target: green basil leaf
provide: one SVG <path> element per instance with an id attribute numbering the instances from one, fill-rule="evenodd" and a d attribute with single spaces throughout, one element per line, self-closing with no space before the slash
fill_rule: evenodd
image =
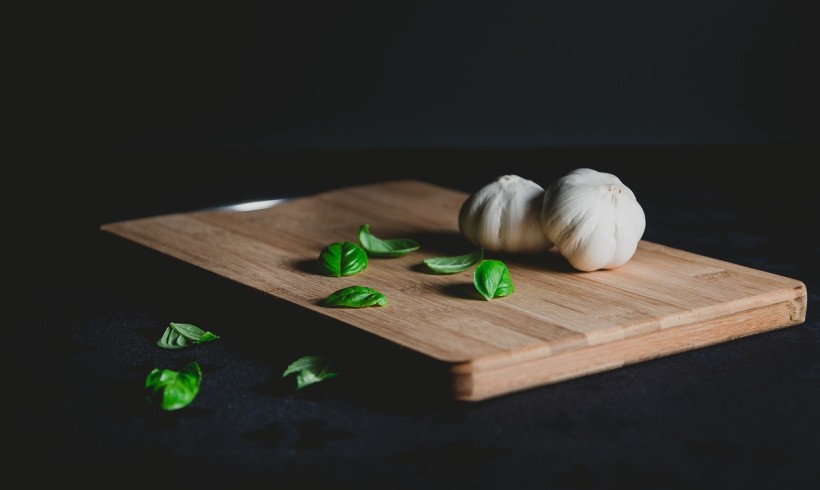
<path id="1" fill-rule="evenodd" d="M 304 356 L 291 363 L 283 373 L 282 378 L 292 374 L 296 374 L 296 389 L 298 390 L 315 383 L 337 376 L 339 374 L 328 369 L 328 361 L 324 357 L 313 355 Z"/>
<path id="2" fill-rule="evenodd" d="M 451 274 L 461 272 L 468 269 L 481 261 L 484 255 L 484 249 L 480 248 L 476 251 L 462 255 L 447 257 L 435 257 L 426 259 L 422 262 L 431 270 L 440 274 Z"/>
<path id="3" fill-rule="evenodd" d="M 485 299 L 489 300 L 510 295 L 515 291 L 507 266 L 502 262 L 498 260 L 482 260 L 478 265 L 474 273 L 473 280 L 476 289 Z"/>
<path id="4" fill-rule="evenodd" d="M 340 289 L 326 297 L 323 302 L 325 306 L 334 307 L 341 307 L 360 308 L 374 306 L 385 306 L 388 302 L 385 296 L 372 288 L 354 285 Z"/>
<path id="5" fill-rule="evenodd" d="M 420 245 L 414 240 L 406 238 L 384 239 L 378 238 L 371 233 L 369 224 L 362 224 L 358 232 L 358 239 L 360 244 L 368 254 L 377 257 L 399 257 L 419 249 Z"/>
<path id="6" fill-rule="evenodd" d="M 145 382 L 146 398 L 147 402 L 167 411 L 177 410 L 188 406 L 195 398 L 199 390 L 203 373 L 198 363 L 193 361 L 179 371 L 154 368 L 147 376 Z"/>
<path id="7" fill-rule="evenodd" d="M 186 347 L 191 344 L 198 344 L 215 340 L 220 337 L 210 332 L 205 331 L 192 324 L 171 322 L 163 334 L 161 338 L 156 344 L 160 347 L 170 349 L 178 349 Z"/>
<path id="8" fill-rule="evenodd" d="M 341 241 L 329 244 L 321 250 L 318 260 L 320 269 L 323 274 L 336 277 L 353 275 L 362 271 L 367 267 L 367 255 L 365 251 L 355 243 L 348 241 Z"/>
<path id="9" fill-rule="evenodd" d="M 196 343 L 202 343 L 212 341 L 218 339 L 220 337 L 210 332 L 205 332 L 202 336 Z"/>

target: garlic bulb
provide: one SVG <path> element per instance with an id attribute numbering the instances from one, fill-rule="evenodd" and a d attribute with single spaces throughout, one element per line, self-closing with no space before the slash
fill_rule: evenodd
<path id="1" fill-rule="evenodd" d="M 645 229 L 645 215 L 633 192 L 614 175 L 586 168 L 578 168 L 560 178 L 547 188 L 544 194 L 541 222 L 545 236 L 557 246 L 557 250 L 578 270 L 585 271 L 617 268 L 632 258 Z"/>
<path id="2" fill-rule="evenodd" d="M 462 205 L 459 215 L 459 228 L 464 237 L 474 244 L 481 246 L 490 251 L 517 253 L 536 253 L 552 246 L 543 233 L 540 221 L 544 190 L 540 185 L 516 175 L 504 175 L 483 187 L 469 197 Z"/>

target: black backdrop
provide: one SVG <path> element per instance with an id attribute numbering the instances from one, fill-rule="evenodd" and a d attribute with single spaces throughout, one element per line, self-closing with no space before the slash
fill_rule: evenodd
<path id="1" fill-rule="evenodd" d="M 506 2 L 491 6 L 465 2 L 334 2 L 250 3 L 154 2 L 58 6 L 38 13 L 36 27 L 18 42 L 38 49 L 17 73 L 26 91 L 9 94 L 25 105 L 15 129 L 27 130 L 4 182 L 8 197 L 5 278 L 14 291 L 7 304 L 8 326 L 0 345 L 7 370 L 8 447 L 14 450 L 10 466 L 33 481 L 50 474 L 25 471 L 35 465 L 90 484 L 115 482 L 274 483 L 342 488 L 497 487 L 549 488 L 816 488 L 820 398 L 817 364 L 818 204 L 815 178 L 818 100 L 815 53 L 818 37 L 810 1 L 628 2 Z M 99 232 L 100 223 L 249 200 L 309 194 L 338 187 L 395 178 L 417 178 L 470 192 L 499 175 L 513 172 L 545 185 L 579 165 L 613 172 L 635 191 L 647 214 L 646 239 L 800 279 L 809 290 L 808 319 L 804 325 L 469 406 L 445 404 L 419 386 L 408 394 L 388 389 L 398 376 L 413 380 L 416 365 L 378 344 L 222 280 Z M 218 328 L 224 340 L 195 353 L 208 373 L 207 388 L 192 408 L 166 417 L 148 410 L 139 395 L 147 369 L 183 359 L 153 347 L 155 331 L 180 318 Z M 311 393 L 292 394 L 277 384 L 278 368 L 306 349 L 316 348 L 354 360 L 348 375 Z"/>
<path id="2" fill-rule="evenodd" d="M 40 57 L 29 59 L 29 67 L 44 74 L 28 80 L 39 92 L 27 104 L 48 100 L 62 109 L 38 120 L 70 133 L 72 143 L 123 148 L 273 149 L 277 148 L 534 147 L 813 143 L 817 130 L 816 7 L 809 1 L 782 0 L 653 2 L 648 0 L 512 2 L 129 2 L 52 11 L 41 21 L 46 41 L 34 38 L 29 45 L 41 48 Z"/>

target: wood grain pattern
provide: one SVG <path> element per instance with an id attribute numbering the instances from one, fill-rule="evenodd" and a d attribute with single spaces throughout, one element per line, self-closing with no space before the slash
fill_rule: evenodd
<path id="1" fill-rule="evenodd" d="M 473 290 L 471 270 L 449 276 L 427 273 L 421 263 L 424 258 L 465 253 L 474 249 L 458 232 L 457 216 L 466 193 L 414 180 L 401 180 L 341 189 L 290 200 L 271 208 L 247 212 L 203 211 L 167 215 L 103 224 L 102 229 L 384 338 L 450 365 L 454 398 L 480 400 L 774 329 L 805 323 L 806 287 L 797 280 L 645 241 L 626 265 L 612 271 L 576 272 L 554 251 L 538 255 L 492 255 L 507 262 L 517 292 L 508 297 L 486 301 Z M 339 278 L 320 276 L 314 267 L 320 250 L 332 241 L 355 240 L 357 229 L 366 222 L 377 237 L 388 238 L 415 238 L 422 249 L 400 258 L 371 258 L 366 270 L 357 275 Z M 349 285 L 367 285 L 387 295 L 388 306 L 360 309 L 324 308 L 319 302 L 331 292 Z"/>

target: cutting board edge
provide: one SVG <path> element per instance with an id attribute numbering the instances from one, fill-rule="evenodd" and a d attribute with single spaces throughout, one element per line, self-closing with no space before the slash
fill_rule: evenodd
<path id="1" fill-rule="evenodd" d="M 532 359 L 525 362 L 512 362 L 489 369 L 474 370 L 475 360 L 450 366 L 452 394 L 454 399 L 474 402 L 611 370 L 625 366 L 718 344 L 728 341 L 789 327 L 804 324 L 806 319 L 807 297 L 805 285 L 797 280 L 800 285 L 795 288 L 795 297 L 705 321 L 677 327 L 671 330 L 658 331 L 605 344 L 601 344 Z"/>

